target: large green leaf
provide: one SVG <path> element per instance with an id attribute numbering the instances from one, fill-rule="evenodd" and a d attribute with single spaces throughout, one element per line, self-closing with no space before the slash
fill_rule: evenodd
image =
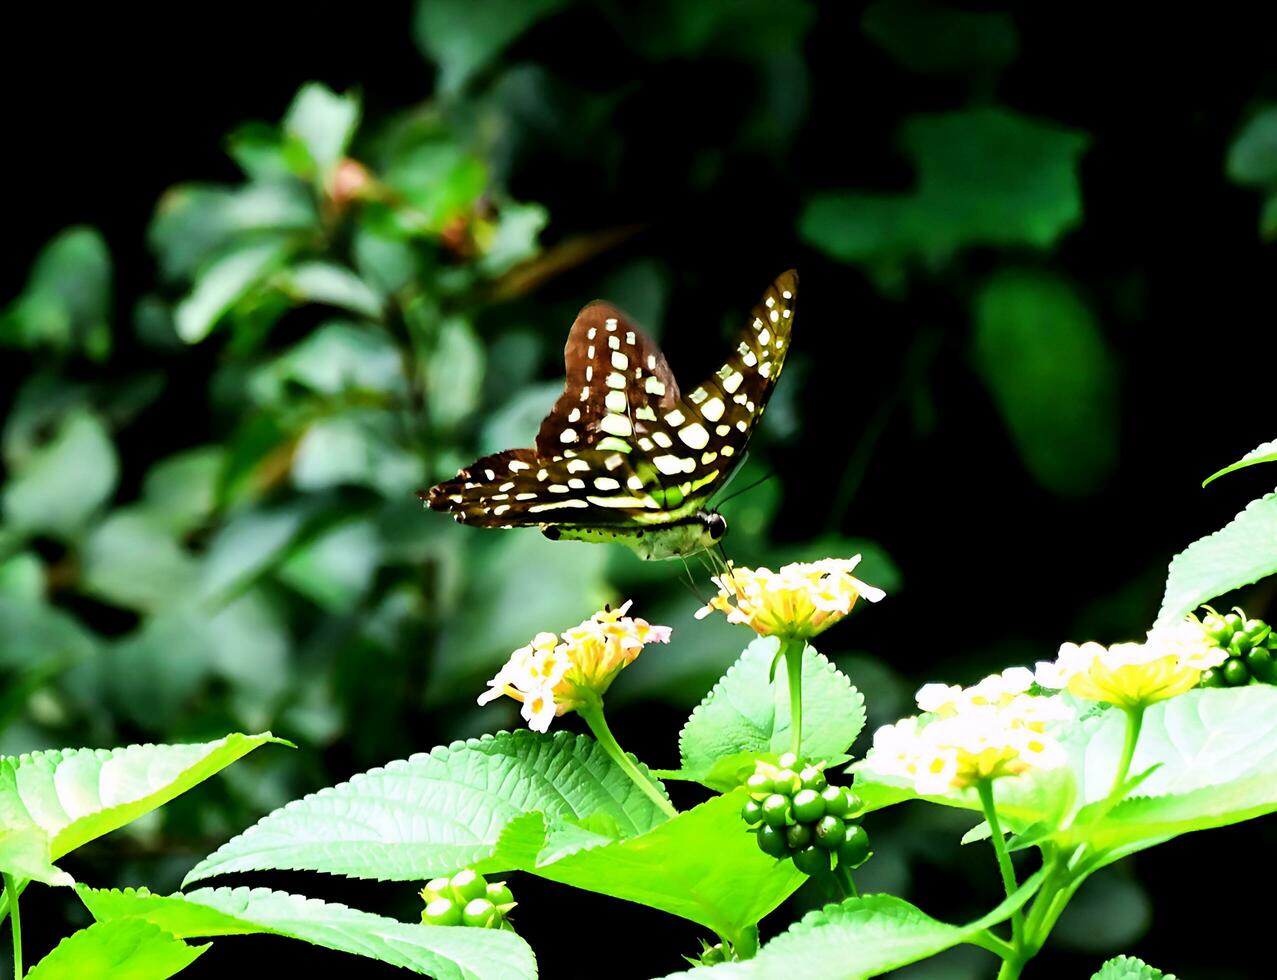
<path id="1" fill-rule="evenodd" d="M 887 895 L 865 895 L 806 914 L 802 920 L 764 946 L 753 959 L 680 973 L 673 976 L 706 975 L 716 971 L 721 977 L 742 980 L 773 980 L 778 977 L 818 977 L 822 980 L 862 980 L 935 955 L 962 943 L 981 943 L 981 934 L 990 927 L 1006 920 L 1034 894 L 1041 880 L 1040 871 L 985 917 L 962 927 L 937 921 L 902 899 Z"/>
<path id="2" fill-rule="evenodd" d="M 330 173 L 346 152 L 359 122 L 360 110 L 359 100 L 352 95 L 338 95 L 320 83 L 310 83 L 300 88 L 283 121 L 284 131 L 303 145 L 316 171 L 315 176 L 321 179 Z"/>
<path id="3" fill-rule="evenodd" d="M 790 748 L 791 728 L 788 680 L 784 666 L 777 667 L 774 683 L 768 676 L 780 644 L 773 637 L 754 640 L 694 711 L 680 734 L 681 774 L 717 788 L 729 788 L 739 782 L 735 769 L 751 768 L 754 757 L 780 754 Z M 803 758 L 818 760 L 842 756 L 860 732 L 865 720 L 864 699 L 837 668 L 810 645 L 803 652 Z"/>
<path id="4" fill-rule="evenodd" d="M 1203 487 L 1223 476 L 1243 468 L 1261 463 L 1277 461 L 1277 439 L 1262 444 L 1255 449 L 1249 452 L 1236 462 L 1219 470 L 1203 481 Z"/>
<path id="5" fill-rule="evenodd" d="M 115 511 L 97 525 L 87 537 L 82 554 L 82 586 L 88 593 L 112 603 L 141 611 L 154 612 L 173 604 L 194 586 L 198 574 L 195 559 L 183 549 L 163 520 L 154 518 L 143 507 L 130 507 Z"/>
<path id="6" fill-rule="evenodd" d="M 402 922 L 344 906 L 262 888 L 216 888 L 169 896 L 154 895 L 145 889 L 101 890 L 80 886 L 77 891 L 98 922 L 145 920 L 182 939 L 264 933 L 297 939 L 335 950 L 374 959 L 443 980 L 500 980 L 536 977 L 536 964 L 531 948 L 512 931 L 424 926 Z"/>
<path id="7" fill-rule="evenodd" d="M 106 244 L 97 230 L 87 227 L 74 227 L 62 231 L 44 247 L 34 265 L 24 291 L 18 299 L 0 314 L 0 343 L 25 347 L 48 346 L 60 351 L 83 349 L 95 358 L 103 358 L 109 351 L 111 338 L 109 320 L 110 309 L 111 261 Z"/>
<path id="8" fill-rule="evenodd" d="M 1100 970 L 1092 976 L 1092 980 L 1177 980 L 1174 975 L 1165 973 L 1133 957 L 1125 956 L 1118 956 L 1104 963 Z"/>
<path id="9" fill-rule="evenodd" d="M 606 814 L 621 837 L 645 833 L 666 817 L 591 738 L 561 732 L 547 738 L 521 730 L 460 742 L 397 761 L 291 803 L 269 815 L 204 860 L 186 876 L 187 883 L 234 871 L 279 869 L 313 870 L 387 880 L 422 879 L 468 866 L 493 854 L 503 830 L 511 820 L 531 810 L 574 821 Z"/>
<path id="10" fill-rule="evenodd" d="M 1193 543 L 1173 558 L 1169 566 L 1165 592 L 1158 618 L 1158 624 L 1173 624 L 1203 603 L 1277 572 L 1277 491 L 1252 502 L 1232 521 L 1223 528 Z"/>
<path id="11" fill-rule="evenodd" d="M 1082 208 L 1076 164 L 1087 142 L 1082 135 L 1001 108 L 978 108 L 937 115 L 912 117 L 903 127 L 902 142 L 917 171 L 917 190 L 905 195 L 875 195 L 850 191 L 819 194 L 812 198 L 800 220 L 800 235 L 814 247 L 844 262 L 893 261 L 914 257 L 933 262 L 945 259 L 961 248 L 979 245 L 1047 247 L 1080 220 Z"/>
<path id="12" fill-rule="evenodd" d="M 206 950 L 209 946 L 190 946 L 157 926 L 140 919 L 121 919 L 110 922 L 98 922 L 65 938 L 27 974 L 28 980 L 96 980 L 103 977 L 112 980 L 164 980 L 186 968 Z"/>
<path id="13" fill-rule="evenodd" d="M 50 860 L 50 850 L 48 836 L 36 828 L 11 829 L 0 825 L 0 870 L 17 877 L 57 885 L 72 885 L 73 881 L 70 876 L 53 866 Z"/>
<path id="14" fill-rule="evenodd" d="M 283 405 L 296 396 L 296 389 L 300 387 L 315 395 L 331 397 L 369 393 L 402 396 L 407 394 L 402 356 L 392 337 L 383 329 L 375 325 L 334 320 L 312 330 L 298 343 L 254 373 L 250 382 L 250 391 L 256 401 Z"/>
<path id="15" fill-rule="evenodd" d="M 108 750 L 76 749 L 51 750 L 0 759 L 0 826 L 12 829 L 37 828 L 49 836 L 51 860 L 55 860 L 85 843 L 118 828 L 159 807 L 263 744 L 281 741 L 268 733 L 250 736 L 235 733 L 213 742 L 185 745 L 138 745 Z"/>
<path id="16" fill-rule="evenodd" d="M 974 305 L 974 350 L 976 362 L 1028 469 L 1044 487 L 1064 495 L 1084 494 L 1098 490 L 1117 462 L 1117 427 L 1116 364 L 1093 315 L 1066 281 L 1041 272 L 1010 271 L 997 274 L 980 290 Z"/>
<path id="17" fill-rule="evenodd" d="M 48 442 L 35 448 L 21 458 L 10 460 L 10 477 L 3 490 L 4 521 L 18 529 L 69 535 L 79 530 L 98 509 L 109 500 L 115 489 L 119 470 L 118 458 L 105 425 L 98 416 L 85 409 L 75 409 L 67 413 Z"/>
<path id="18" fill-rule="evenodd" d="M 774 909 L 802 884 L 806 877 L 788 861 L 780 862 L 762 853 L 740 820 L 740 810 L 748 796 L 743 788 L 700 804 L 639 836 L 591 847 L 571 847 L 565 855 L 552 836 L 529 837 L 527 822 L 520 822 L 517 846 L 505 840 L 493 863 L 522 870 L 557 882 L 654 907 L 702 924 L 725 936 L 734 937 Z"/>

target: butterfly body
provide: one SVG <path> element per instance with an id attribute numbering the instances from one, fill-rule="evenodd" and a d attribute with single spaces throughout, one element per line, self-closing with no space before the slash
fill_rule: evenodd
<path id="1" fill-rule="evenodd" d="M 575 320 L 565 347 L 566 380 L 564 392 L 541 425 L 534 448 L 510 450 L 482 458 L 422 495 L 431 509 L 451 512 L 458 522 L 493 527 L 538 527 L 550 538 L 624 544 L 646 559 L 680 558 L 713 546 L 725 531 L 725 520 L 706 506 L 744 457 L 745 448 L 785 362 L 796 300 L 797 275 L 790 270 L 772 283 L 720 369 L 684 396 L 660 349 L 610 303 L 587 304 Z"/>

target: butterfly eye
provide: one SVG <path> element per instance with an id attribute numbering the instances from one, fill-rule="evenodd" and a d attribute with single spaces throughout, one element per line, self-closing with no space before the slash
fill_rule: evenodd
<path id="1" fill-rule="evenodd" d="M 712 513 L 707 516 L 706 521 L 707 528 L 712 539 L 717 540 L 723 537 L 727 529 L 727 523 L 724 517 L 718 513 Z"/>

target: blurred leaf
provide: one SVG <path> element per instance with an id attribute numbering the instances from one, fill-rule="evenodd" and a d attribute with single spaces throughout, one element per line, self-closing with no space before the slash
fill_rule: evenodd
<path id="1" fill-rule="evenodd" d="M 1277 439 L 1263 444 L 1246 454 L 1238 461 L 1214 473 L 1203 482 L 1204 487 L 1218 478 L 1243 468 L 1261 463 L 1277 461 Z"/>
<path id="2" fill-rule="evenodd" d="M 1194 542 L 1172 559 L 1168 571 L 1165 591 L 1157 621 L 1158 626 L 1174 624 L 1203 603 L 1277 572 L 1277 493 L 1272 493 L 1252 502 L 1225 527 Z"/>
<path id="3" fill-rule="evenodd" d="M 564 387 L 560 381 L 530 384 L 509 395 L 509 400 L 499 407 L 486 413 L 477 448 L 477 453 L 484 454 L 502 451 L 514 446 L 529 446 L 533 444 L 540 423 L 554 404 Z"/>
<path id="4" fill-rule="evenodd" d="M 356 268 L 364 280 L 384 295 L 389 295 L 413 284 L 421 277 L 421 262 L 420 257 L 409 242 L 379 234 L 375 229 L 361 225 L 355 232 L 352 246 Z"/>
<path id="5" fill-rule="evenodd" d="M 149 517 L 174 534 L 183 534 L 201 525 L 215 510 L 217 481 L 225 464 L 226 454 L 222 447 L 212 445 L 187 449 L 155 464 L 147 473 L 142 486 L 143 504 Z"/>
<path id="6" fill-rule="evenodd" d="M 278 570 L 279 578 L 329 612 L 342 613 L 351 611 L 368 591 L 381 559 L 380 539 L 376 528 L 367 517 L 359 516 L 328 529 L 295 550 Z"/>
<path id="7" fill-rule="evenodd" d="M 94 839 L 112 831 L 161 806 L 265 743 L 282 741 L 267 733 L 253 736 L 234 734 L 210 743 L 186 745 L 137 745 L 109 750 L 79 749 L 49 750 L 16 757 L 4 757 L 0 775 L 0 825 L 17 829 L 35 827 L 49 835 L 51 860 L 55 860 Z"/>
<path id="8" fill-rule="evenodd" d="M 774 682 L 769 679 L 770 668 L 779 651 L 779 640 L 761 637 L 752 642 L 690 716 L 679 737 L 681 761 L 685 777 L 705 782 L 721 760 L 747 755 L 737 766 L 752 771 L 754 757 L 778 755 L 788 750 L 791 742 L 788 680 L 783 664 L 777 667 Z M 803 651 L 803 723 L 802 758 L 818 761 L 843 755 L 857 736 L 865 721 L 864 699 L 845 676 L 810 645 Z M 715 778 L 706 783 L 717 790 L 729 789 L 740 782 L 735 773 L 715 772 Z"/>
<path id="9" fill-rule="evenodd" d="M 21 458 L 10 460 L 11 475 L 3 490 L 3 509 L 6 522 L 21 530 L 66 535 L 74 534 L 113 495 L 118 479 L 119 464 L 115 448 L 105 427 L 98 417 L 86 409 L 78 408 L 67 413 L 48 442 Z"/>
<path id="10" fill-rule="evenodd" d="M 111 279 L 112 271 L 110 253 L 98 230 L 88 227 L 74 227 L 61 232 L 46 245 L 36 260 L 23 293 L 0 314 L 0 344 L 31 348 L 45 346 L 64 352 L 81 349 L 97 361 L 105 358 L 110 349 Z"/>
<path id="11" fill-rule="evenodd" d="M 110 977 L 114 980 L 164 980 L 182 971 L 206 951 L 210 945 L 190 946 L 156 926 L 138 919 L 127 918 L 105 923 L 96 923 L 65 938 L 27 974 L 28 980 L 81 980 Z"/>
<path id="12" fill-rule="evenodd" d="M 560 732 L 548 737 L 521 730 L 455 743 L 365 773 L 277 810 L 200 862 L 187 876 L 184 884 L 235 871 L 279 869 L 310 870 L 384 880 L 415 880 L 453 871 L 492 855 L 505 825 L 525 812 L 538 811 L 555 818 L 585 818 L 600 812 L 610 814 L 623 834 L 644 834 L 666 818 L 659 809 L 589 737 Z"/>
<path id="13" fill-rule="evenodd" d="M 1101 952 L 1133 945 L 1147 932 L 1152 918 L 1152 903 L 1146 890 L 1133 878 L 1117 874 L 1111 874 L 1089 878 L 1070 901 L 1052 932 L 1052 942 L 1062 947 L 1087 952 Z"/>
<path id="14" fill-rule="evenodd" d="M 344 485 L 367 486 L 390 498 L 410 495 L 423 484 L 425 471 L 422 459 L 405 449 L 401 421 L 389 412 L 374 410 L 352 410 L 336 416 L 320 419 L 307 429 L 297 447 L 292 464 L 293 485 L 302 490 L 313 491 Z"/>
<path id="15" fill-rule="evenodd" d="M 45 586 L 43 565 L 38 556 L 30 552 L 21 552 L 0 562 L 0 595 L 27 604 L 35 604 L 40 602 L 44 594 Z"/>
<path id="16" fill-rule="evenodd" d="M 799 234 L 812 246 L 844 262 L 876 262 L 917 257 L 928 263 L 942 262 L 964 247 L 1028 245 L 1045 249 L 1081 220 L 1082 207 L 1076 167 L 1087 140 L 1081 134 L 999 108 L 981 108 L 910 118 L 902 129 L 903 148 L 917 169 L 917 190 L 902 196 L 837 191 L 813 196 L 800 220 Z"/>
<path id="17" fill-rule="evenodd" d="M 300 89 L 284 119 L 284 130 L 301 142 L 321 179 L 330 173 L 346 152 L 359 122 L 360 110 L 359 100 L 351 95 L 339 95 L 320 83 L 309 83 Z"/>
<path id="18" fill-rule="evenodd" d="M 488 184 L 487 168 L 483 162 L 450 140 L 431 139 L 402 150 L 390 161 L 383 173 L 383 182 L 401 196 L 374 226 L 387 234 L 437 235 L 455 219 L 469 215 Z"/>
<path id="19" fill-rule="evenodd" d="M 278 241 L 265 241 L 237 249 L 215 261 L 199 274 L 193 290 L 175 309 L 175 319 L 178 335 L 189 344 L 197 343 L 205 338 L 212 329 L 233 306 L 284 262 L 289 250 L 285 243 Z"/>
<path id="20" fill-rule="evenodd" d="M 114 512 L 95 527 L 87 537 L 82 554 L 82 586 L 87 592 L 114 604 L 137 610 L 155 612 L 176 601 L 190 591 L 197 578 L 196 561 L 178 545 L 167 527 L 140 508 L 132 507 Z"/>
<path id="21" fill-rule="evenodd" d="M 899 64 L 912 72 L 935 75 L 958 75 L 988 69 L 999 69 L 1014 61 L 1018 52 L 1018 39 L 1014 25 L 1005 12 L 968 11 L 925 0 L 879 0 L 865 11 L 861 22 L 864 32 Z"/>
<path id="22" fill-rule="evenodd" d="M 148 233 L 148 241 L 157 255 L 164 275 L 171 280 L 193 279 L 199 269 L 234 243 L 241 246 L 278 240 L 281 234 L 302 233 L 316 229 L 319 215 L 304 186 L 295 181 L 274 181 L 267 183 L 256 183 L 237 188 L 227 188 L 208 185 L 183 185 L 169 190 L 161 200 Z"/>
<path id="23" fill-rule="evenodd" d="M 211 543 L 201 570 L 201 596 L 220 597 L 241 589 L 271 566 L 283 559 L 289 546 L 294 542 L 315 514 L 315 501 L 299 501 L 294 503 L 269 509 L 242 512 L 220 528 Z"/>
<path id="24" fill-rule="evenodd" d="M 1133 957 L 1125 956 L 1118 956 L 1104 963 L 1100 970 L 1092 976 L 1092 980 L 1177 980 L 1174 975 L 1165 973 Z"/>
<path id="25" fill-rule="evenodd" d="M 215 888 L 168 896 L 152 895 L 147 889 L 99 890 L 80 885 L 77 892 L 98 922 L 141 919 L 165 929 L 181 938 L 268 934 L 302 940 L 322 947 L 367 957 L 444 980 L 501 980 L 536 977 L 535 959 L 528 945 L 510 930 L 436 927 L 405 923 L 338 905 L 262 888 Z"/>
<path id="26" fill-rule="evenodd" d="M 283 275 L 280 284 L 284 290 L 298 300 L 335 306 L 375 319 L 381 315 L 382 309 L 381 299 L 375 291 L 357 275 L 345 267 L 327 262 L 316 261 L 301 264 L 288 270 Z"/>
<path id="27" fill-rule="evenodd" d="M 976 362 L 1028 469 L 1041 484 L 1057 493 L 1070 496 L 1092 493 L 1101 487 L 1117 462 L 1117 369 L 1094 317 L 1067 282 L 1043 273 L 1014 271 L 999 273 L 985 285 L 974 301 L 974 351 Z"/>
<path id="28" fill-rule="evenodd" d="M 378 325 L 335 321 L 327 323 L 308 333 L 304 339 L 255 373 L 250 380 L 250 388 L 256 401 L 267 403 L 284 403 L 289 395 L 289 385 L 295 385 L 324 396 L 334 396 L 363 391 L 404 396 L 407 392 L 402 355 L 394 340 Z"/>
<path id="29" fill-rule="evenodd" d="M 452 429 L 476 410 L 484 376 L 485 360 L 484 349 L 470 324 L 464 319 L 452 317 L 441 323 L 433 352 L 425 369 L 426 392 L 428 400 L 431 422 L 441 429 Z"/>
<path id="30" fill-rule="evenodd" d="M 798 46 L 816 20 L 812 4 L 790 0 L 741 0 L 731 3 L 681 3 L 676 0 L 653 0 L 640 8 L 614 0 L 601 6 L 624 42 L 651 60 L 701 57 L 709 53 L 752 59 Z"/>
<path id="31" fill-rule="evenodd" d="M 1226 165 L 1226 171 L 1230 179 L 1239 184 L 1267 188 L 1277 187 L 1277 106 L 1267 106 L 1258 111 L 1247 123 L 1229 148 Z"/>
<path id="32" fill-rule="evenodd" d="M 481 241 L 482 255 L 478 264 L 480 269 L 485 275 L 495 278 L 502 275 L 517 264 L 533 257 L 539 251 L 538 236 L 548 222 L 549 216 L 545 208 L 536 204 L 505 203 L 501 206 L 496 223 Z"/>
<path id="33" fill-rule="evenodd" d="M 89 657 L 95 651 L 96 639 L 69 614 L 41 602 L 31 602 L 24 598 L 0 593 L 0 668 L 22 670 L 49 660 L 75 661 Z"/>
<path id="34" fill-rule="evenodd" d="M 477 74 L 490 64 L 507 46 L 535 24 L 567 6 L 572 0 L 418 0 L 413 28 L 415 40 L 422 53 L 439 66 L 438 88 L 445 95 L 455 95 Z"/>

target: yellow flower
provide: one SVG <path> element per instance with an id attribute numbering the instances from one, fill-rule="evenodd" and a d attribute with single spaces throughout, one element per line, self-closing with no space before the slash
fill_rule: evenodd
<path id="1" fill-rule="evenodd" d="M 870 770 L 910 780 L 920 795 L 941 795 L 973 786 L 980 782 L 1057 766 L 1066 762 L 1062 747 L 1045 729 L 1050 722 L 1066 720 L 1071 714 L 1058 697 L 1033 696 L 1026 693 L 1032 683 L 1032 676 L 1025 668 L 1012 668 L 968 688 L 937 684 L 926 685 L 918 692 L 917 703 L 927 714 L 907 718 L 877 730 L 866 764 Z"/>
<path id="2" fill-rule="evenodd" d="M 1095 642 L 1063 644 L 1055 662 L 1042 662 L 1037 665 L 1036 680 L 1041 687 L 1067 690 L 1079 697 L 1128 709 L 1138 708 L 1185 693 L 1197 685 L 1204 670 L 1222 663 L 1227 657 L 1226 651 L 1210 643 L 1203 631 L 1186 622 L 1176 626 L 1155 630 L 1144 643 L 1120 643 L 1107 647 Z"/>
<path id="3" fill-rule="evenodd" d="M 786 638 L 811 638 L 847 616 L 860 596 L 875 603 L 884 597 L 883 591 L 859 580 L 850 574 L 861 559 L 858 555 L 850 559 L 827 559 L 810 563 L 791 563 L 774 572 L 766 568 L 732 568 L 711 579 L 720 591 L 695 615 L 701 619 L 716 610 L 724 612 L 729 622 L 747 625 L 761 636 L 775 635 Z"/>
<path id="4" fill-rule="evenodd" d="M 608 688 L 619 672 L 634 661 L 647 643 L 669 643 L 670 627 L 649 624 L 644 620 L 626 616 L 631 603 L 627 602 L 616 610 L 603 610 L 559 636 L 547 632 L 539 633 L 529 645 L 514 650 L 508 661 L 488 683 L 488 690 L 479 697 L 478 703 L 482 705 L 504 695 L 522 702 L 521 714 L 532 730 L 545 732 L 555 717 L 596 701 Z"/>

